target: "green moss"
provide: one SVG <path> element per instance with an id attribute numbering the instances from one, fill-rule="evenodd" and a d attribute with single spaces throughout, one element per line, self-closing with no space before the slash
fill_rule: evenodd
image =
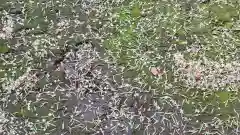
<path id="1" fill-rule="evenodd" d="M 139 5 L 136 5 L 132 8 L 131 13 L 132 17 L 135 17 L 136 18 L 141 16 L 141 11 Z"/>
<path id="2" fill-rule="evenodd" d="M 239 12 L 239 8 L 235 6 L 230 6 L 232 5 L 217 3 L 219 4 L 214 4 L 210 6 L 210 10 L 209 8 L 212 17 L 216 19 L 216 21 L 223 22 L 230 22 L 236 19 L 237 19 Z"/>

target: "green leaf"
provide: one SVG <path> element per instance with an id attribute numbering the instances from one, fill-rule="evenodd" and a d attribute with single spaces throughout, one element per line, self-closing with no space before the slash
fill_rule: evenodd
<path id="1" fill-rule="evenodd" d="M 5 41 L 0 41 L 0 53 L 7 53 L 10 49 L 7 45 L 7 44 L 3 42 Z"/>
<path id="2" fill-rule="evenodd" d="M 233 27 L 233 23 L 231 22 L 227 22 L 225 25 L 225 27 L 229 29 Z"/>
<path id="3" fill-rule="evenodd" d="M 179 45 L 187 45 L 188 42 L 185 40 L 181 40 L 177 41 Z"/>
<path id="4" fill-rule="evenodd" d="M 231 93 L 226 91 L 221 91 L 223 92 L 217 92 L 216 94 L 221 102 L 225 102 L 226 101 L 229 99 L 230 99 L 231 95 Z"/>
<path id="5" fill-rule="evenodd" d="M 184 103 L 183 107 L 184 113 L 189 114 L 193 113 L 194 111 L 194 105 L 190 103 Z"/>

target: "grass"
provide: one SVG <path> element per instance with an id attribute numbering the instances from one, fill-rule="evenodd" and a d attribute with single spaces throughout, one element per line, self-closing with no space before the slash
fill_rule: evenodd
<path id="1" fill-rule="evenodd" d="M 239 16 L 239 5 L 237 1 L 213 1 L 204 3 L 196 2 L 164 1 L 152 2 L 141 0 L 143 1 L 132 1 L 126 4 L 110 10 L 114 15 L 112 23 L 115 35 L 109 37 L 104 46 L 119 65 L 126 71 L 131 70 L 135 81 L 141 82 L 155 89 L 162 94 L 170 95 L 183 104 L 184 113 L 194 121 L 201 125 L 210 120 L 216 118 L 223 123 L 214 129 L 222 127 L 227 128 L 238 126 L 239 117 L 238 116 L 239 111 L 237 107 L 239 104 L 239 84 L 232 86 L 231 84 L 226 87 L 211 88 L 205 89 L 204 87 L 196 88 L 190 88 L 183 83 L 174 73 L 177 69 L 174 62 L 172 55 L 178 52 L 183 53 L 185 60 L 193 60 L 200 61 L 205 58 L 213 61 L 227 63 L 238 59 L 239 34 L 233 29 L 238 26 Z M 167 74 L 160 79 L 153 78 L 149 73 L 149 67 L 159 67 L 167 69 Z M 198 47 L 201 51 L 186 51 L 193 47 Z M 171 90 L 166 90 L 167 85 L 171 84 Z M 173 82 L 174 78 L 179 81 Z"/>
<path id="2" fill-rule="evenodd" d="M 196 0 L 187 1 L 173 0 L 157 0 L 107 1 L 102 2 L 92 1 L 56 1 L 26 0 L 15 4 L 11 2 L 0 2 L 2 12 L 0 14 L 3 25 L 10 26 L 9 22 L 3 19 L 13 20 L 11 37 L 6 37 L 0 40 L 0 76 L 2 109 L 7 119 L 12 122 L 5 125 L 4 134 L 13 127 L 19 128 L 24 127 L 24 131 L 16 129 L 14 134 L 41 134 L 64 133 L 75 134 L 80 133 L 89 134 L 108 131 L 107 127 L 112 128 L 112 134 L 120 134 L 120 129 L 129 128 L 125 133 L 136 134 L 145 134 L 154 132 L 159 135 L 161 130 L 165 132 L 175 132 L 180 129 L 182 134 L 230 134 L 230 132 L 238 132 L 240 106 L 239 81 L 238 77 L 240 69 L 239 65 L 239 25 L 240 5 L 237 0 L 222 0 L 201 2 Z M 99 104 L 110 108 L 107 112 L 98 117 L 92 116 L 93 120 L 86 122 L 81 121 L 87 116 L 84 112 L 80 117 L 79 108 L 84 108 L 83 102 L 94 110 L 95 102 L 103 102 L 99 99 L 107 96 L 105 100 L 108 104 Z M 5 87 L 16 82 L 28 69 L 32 69 L 29 75 L 38 80 L 24 79 L 30 81 L 18 88 L 10 90 Z M 86 72 L 92 65 L 87 62 L 97 62 L 100 58 L 106 66 L 100 70 L 93 70 L 93 73 Z M 98 56 L 89 48 L 83 48 L 90 42 L 95 47 L 100 47 L 106 54 Z M 160 76 L 153 76 L 150 71 L 150 67 L 161 67 L 165 72 Z M 53 63 L 62 59 L 65 66 L 63 75 L 60 65 L 57 70 Z M 200 83 L 194 79 L 194 75 L 198 70 L 202 72 Z M 85 95 L 95 96 L 101 95 L 93 101 Z M 77 89 L 76 77 L 79 81 L 79 85 L 85 87 Z M 151 118 L 157 121 L 155 124 L 149 125 Z M 111 124 L 107 124 L 109 119 L 113 120 Z M 182 127 L 175 130 L 174 126 Z M 176 121 L 182 124 L 176 126 Z M 1 32 L 6 32 L 1 27 Z M 135 109 L 134 113 L 129 108 Z M 91 105 L 85 100 L 91 101 Z M 13 123 L 19 121 L 19 125 Z M 134 119 L 132 114 L 137 115 Z M 117 71 L 109 72 L 113 69 Z M 102 42 L 98 43 L 99 38 Z"/>

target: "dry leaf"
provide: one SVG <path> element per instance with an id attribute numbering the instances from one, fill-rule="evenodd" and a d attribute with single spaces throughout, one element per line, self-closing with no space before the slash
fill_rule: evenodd
<path id="1" fill-rule="evenodd" d="M 150 71 L 154 76 L 161 75 L 163 73 L 163 69 L 162 68 L 152 67 L 150 70 Z"/>
<path id="2" fill-rule="evenodd" d="M 195 79 L 196 81 L 200 81 L 201 77 L 201 72 L 200 71 L 196 71 L 195 75 Z"/>

